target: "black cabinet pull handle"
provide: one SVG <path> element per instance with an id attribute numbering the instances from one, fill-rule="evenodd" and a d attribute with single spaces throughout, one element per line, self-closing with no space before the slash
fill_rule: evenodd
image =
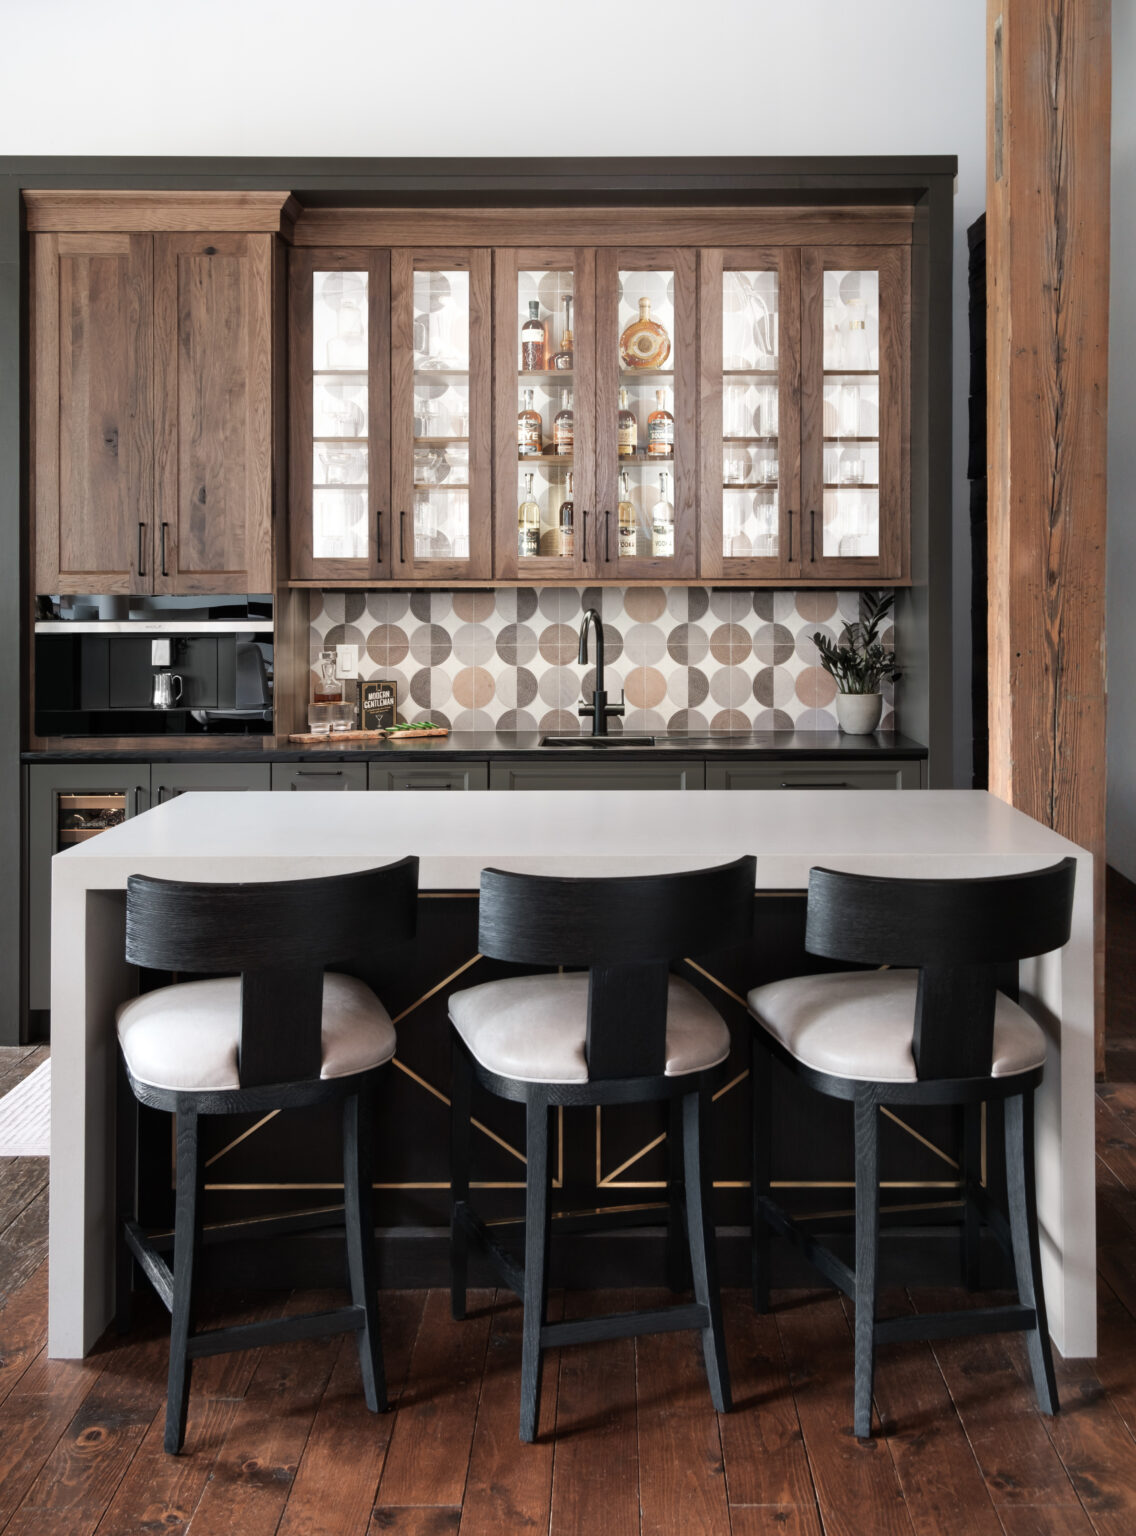
<path id="1" fill-rule="evenodd" d="M 160 562 L 161 575 L 164 577 L 168 576 L 167 563 L 167 537 L 168 523 L 163 521 L 161 525 Z"/>
<path id="2" fill-rule="evenodd" d="M 781 781 L 780 789 L 789 789 L 821 790 L 828 789 L 850 789 L 855 787 L 845 781 L 821 782 L 799 781 L 801 782 Z"/>
<path id="3" fill-rule="evenodd" d="M 793 560 L 793 520 L 794 514 L 793 509 L 787 509 L 788 527 L 788 553 L 787 557 L 790 562 Z"/>
<path id="4" fill-rule="evenodd" d="M 605 562 L 610 562 L 610 546 L 609 542 L 610 528 L 610 509 L 604 511 L 604 558 Z"/>
<path id="5" fill-rule="evenodd" d="M 815 509 L 810 509 L 810 538 L 811 544 L 810 561 L 815 563 L 816 557 L 815 519 L 816 517 Z"/>
<path id="6" fill-rule="evenodd" d="M 405 563 L 405 511 L 400 509 L 399 518 L 399 557 L 401 563 Z"/>
<path id="7" fill-rule="evenodd" d="M 582 516 L 583 521 L 582 532 L 581 559 L 585 565 L 588 560 L 588 547 L 587 543 L 588 523 L 588 513 L 587 509 L 582 509 Z"/>
<path id="8" fill-rule="evenodd" d="M 144 556 L 144 536 L 145 524 L 140 522 L 138 526 L 138 558 L 137 563 L 139 576 L 145 575 Z"/>
<path id="9" fill-rule="evenodd" d="M 453 790 L 453 784 L 449 782 L 409 781 L 403 782 L 401 787 L 406 790 L 437 791 L 449 791 Z"/>
<path id="10" fill-rule="evenodd" d="M 382 557 L 382 513 L 381 509 L 376 509 L 376 561 L 381 563 Z"/>

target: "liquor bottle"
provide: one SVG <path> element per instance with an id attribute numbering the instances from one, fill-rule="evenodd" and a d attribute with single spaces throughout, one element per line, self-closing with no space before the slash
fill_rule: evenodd
<path id="1" fill-rule="evenodd" d="M 674 557 L 674 508 L 668 498 L 668 475 L 664 472 L 659 475 L 659 499 L 652 510 L 652 554 L 656 557 Z"/>
<path id="2" fill-rule="evenodd" d="M 533 389 L 527 388 L 521 391 L 522 408 L 518 415 L 518 456 L 538 456 L 543 452 L 542 429 L 542 420 L 540 414 L 533 407 Z"/>
<path id="3" fill-rule="evenodd" d="M 618 432 L 618 458 L 634 458 L 637 448 L 637 420 L 635 414 L 629 407 L 628 390 L 622 386 L 619 393 Z"/>
<path id="4" fill-rule="evenodd" d="M 544 327 L 539 317 L 540 305 L 536 299 L 529 302 L 529 317 L 521 328 L 521 350 L 522 370 L 527 371 L 544 370 L 546 349 Z"/>
<path id="5" fill-rule="evenodd" d="M 322 649 L 315 671 L 316 675 L 313 681 L 312 703 L 323 703 L 340 702 L 343 698 L 343 684 L 336 674 L 337 653 L 334 647 Z"/>
<path id="6" fill-rule="evenodd" d="M 525 494 L 518 511 L 518 555 L 521 559 L 538 555 L 540 550 L 540 507 L 534 498 L 533 485 L 535 476 L 531 473 L 525 473 Z"/>
<path id="7" fill-rule="evenodd" d="M 618 553 L 621 558 L 634 557 L 638 551 L 637 526 L 635 509 L 631 499 L 631 493 L 627 474 L 624 470 L 619 477 L 618 528 Z"/>
<path id="8" fill-rule="evenodd" d="M 662 368 L 669 357 L 671 349 L 670 337 L 664 327 L 650 317 L 650 300 L 644 297 L 639 299 L 639 317 L 626 326 L 620 337 L 620 353 L 624 366 L 630 368 Z"/>
<path id="9" fill-rule="evenodd" d="M 660 388 L 656 393 L 657 408 L 648 416 L 648 441 L 647 452 L 650 457 L 672 458 L 674 453 L 674 418 L 666 409 L 666 391 Z"/>
<path id="10" fill-rule="evenodd" d="M 574 415 L 572 407 L 572 392 L 564 389 L 561 393 L 561 408 L 555 417 L 553 423 L 553 451 L 558 455 L 571 457 L 573 453 L 574 433 Z"/>
<path id="11" fill-rule="evenodd" d="M 574 528 L 573 473 L 570 469 L 566 474 L 565 489 L 565 498 L 561 504 L 559 512 L 559 555 L 563 558 L 572 558 L 574 554 Z"/>
<path id="12" fill-rule="evenodd" d="M 565 310 L 564 327 L 561 338 L 561 350 L 554 355 L 551 361 L 551 368 L 558 371 L 574 369 L 574 360 L 572 324 L 572 313 L 573 301 L 572 297 L 566 297 L 564 301 Z"/>
<path id="13" fill-rule="evenodd" d="M 843 348 L 843 366 L 849 370 L 866 371 L 870 369 L 871 363 L 866 324 L 866 314 L 863 298 L 854 298 L 849 300 L 846 306 L 848 317 L 848 329 Z"/>

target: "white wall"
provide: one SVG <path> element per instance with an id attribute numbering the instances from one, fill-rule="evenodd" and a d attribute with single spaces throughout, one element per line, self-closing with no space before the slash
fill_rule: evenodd
<path id="1" fill-rule="evenodd" d="M 969 547 L 966 481 L 966 227 L 985 206 L 985 0 L 662 0 L 640 8 L 595 0 L 522 5 L 510 0 L 180 0 L 0 0 L 0 154 L 359 156 L 472 155 L 959 155 L 956 213 L 955 458 L 956 719 L 969 712 Z"/>

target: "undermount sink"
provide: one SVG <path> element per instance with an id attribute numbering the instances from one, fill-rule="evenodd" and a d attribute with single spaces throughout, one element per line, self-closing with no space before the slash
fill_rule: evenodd
<path id="1" fill-rule="evenodd" d="M 638 747 L 655 745 L 656 740 L 655 736 L 626 734 L 603 736 L 577 734 L 543 736 L 539 744 L 543 747 L 575 747 L 598 748 Z"/>

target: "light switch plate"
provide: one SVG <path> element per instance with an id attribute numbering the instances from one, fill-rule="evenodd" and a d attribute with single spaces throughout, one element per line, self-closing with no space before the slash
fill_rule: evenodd
<path id="1" fill-rule="evenodd" d="M 358 646 L 353 644 L 338 644 L 336 648 L 337 657 L 336 662 L 336 675 L 340 678 L 354 678 L 358 672 Z"/>
<path id="2" fill-rule="evenodd" d="M 171 641 L 167 638 L 162 639 L 153 639 L 151 645 L 151 666 L 156 667 L 167 667 L 171 665 Z"/>

